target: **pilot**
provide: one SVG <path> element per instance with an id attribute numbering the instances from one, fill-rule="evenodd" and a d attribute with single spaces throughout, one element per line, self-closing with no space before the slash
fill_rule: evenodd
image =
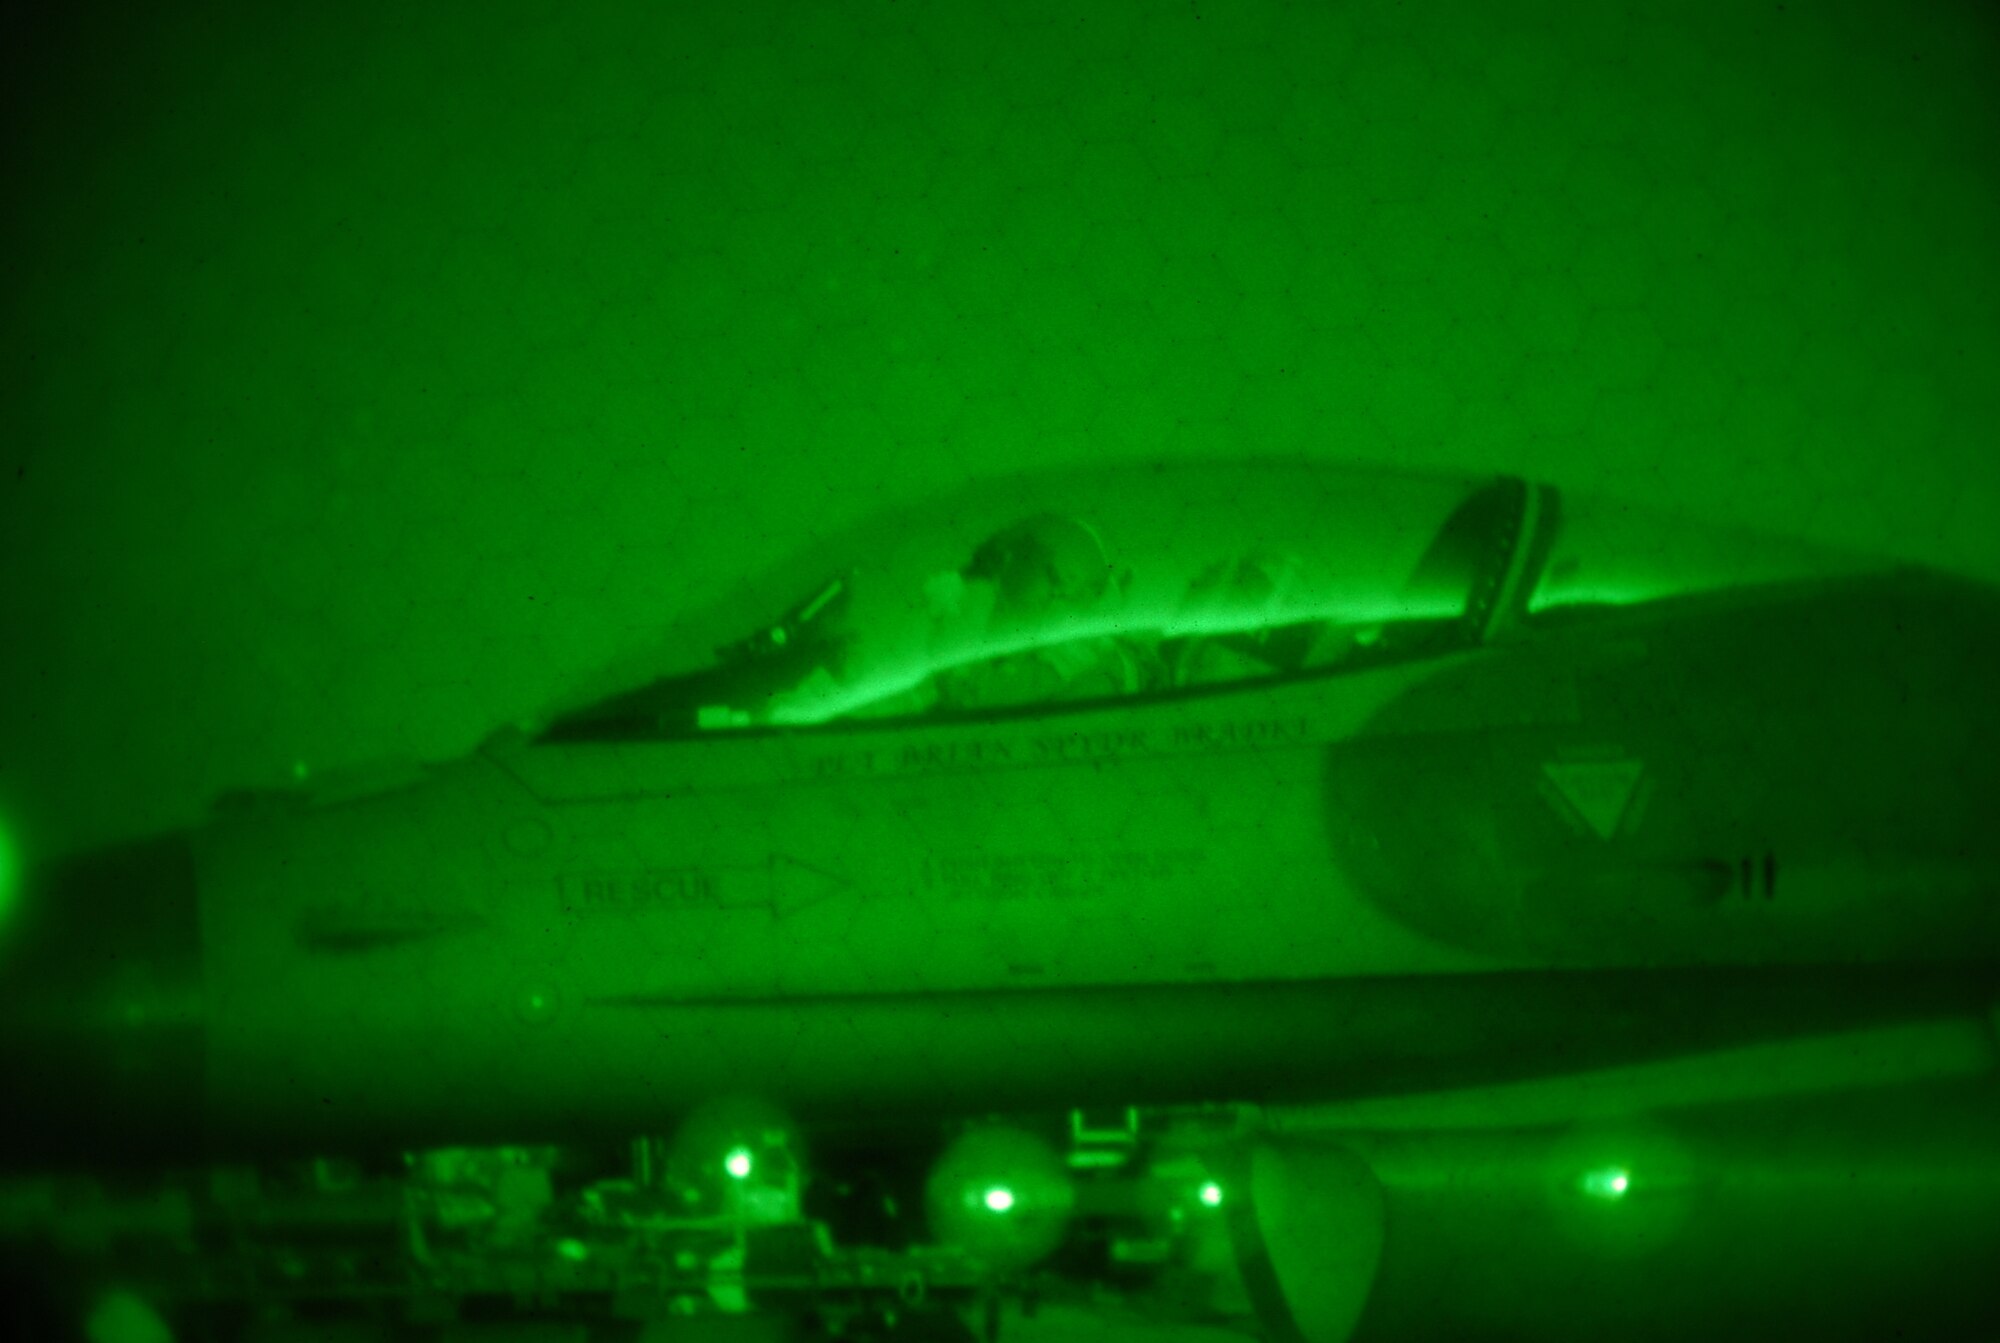
<path id="1" fill-rule="evenodd" d="M 927 594 L 934 614 L 942 624 L 964 630 L 971 619 L 982 627 L 965 645 L 966 660 L 935 678 L 939 702 L 954 708 L 981 709 L 1130 694 L 1146 687 L 1153 679 L 1143 648 L 1131 639 L 1091 630 L 1091 617 L 1104 615 L 1124 594 L 1130 579 L 1115 568 L 1097 532 L 1077 519 L 1045 513 L 1013 524 L 983 542 L 963 570 L 934 579 Z M 1064 629 L 1072 621 L 1081 627 L 1072 635 Z"/>
<path id="2" fill-rule="evenodd" d="M 1113 585 L 1115 574 L 1102 541 L 1094 529 L 1075 519 L 1047 513 L 1016 523 L 984 541 L 962 572 L 968 581 L 992 583 L 996 593 L 995 615 L 1030 618 L 1061 609 L 1086 610 L 1096 607 Z"/>
<path id="3" fill-rule="evenodd" d="M 1194 686 L 1280 675 L 1337 659 L 1338 631 L 1326 620 L 1298 620 L 1301 592 L 1307 587 L 1304 563 L 1295 555 L 1256 554 L 1214 564 L 1193 580 L 1181 605 L 1181 616 L 1196 632 L 1175 642 L 1169 659 L 1173 685 Z"/>

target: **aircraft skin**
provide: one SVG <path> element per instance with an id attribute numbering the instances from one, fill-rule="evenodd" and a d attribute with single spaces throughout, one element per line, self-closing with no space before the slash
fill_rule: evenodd
<path id="1" fill-rule="evenodd" d="M 1315 1177 L 1312 1108 L 1414 1101 L 1392 1127 L 1468 1127 L 1425 1100 L 1482 1088 L 1471 1112 L 1548 1083 L 1532 1122 L 1576 1118 L 1590 1093 L 1560 1083 L 1640 1067 L 1701 1060 L 1831 1038 L 1892 1040 L 1922 1082 L 1986 1072 L 1999 963 L 2000 597 L 1982 585 L 1889 563 L 1527 619 L 1525 595 L 1551 554 L 1555 495 L 1507 534 L 1501 595 L 1477 612 L 1477 634 L 1430 653 L 1131 698 L 697 731 L 630 732 L 647 714 L 494 737 L 468 758 L 370 785 L 252 806 L 63 879 L 133 909 L 135 871 L 152 873 L 143 922 L 30 929 L 11 1031 L 16 1070 L 43 1082 L 20 1152 L 42 1160 L 557 1140 L 652 1130 L 716 1095 L 753 1094 L 813 1127 L 1075 1107 L 1246 1102 L 1269 1108 L 1271 1139 L 1246 1160 Z M 1776 1074 L 1727 1087 L 1718 1102 L 1901 1080 L 1859 1051 L 1818 1062 L 1798 1088 Z M 1343 1337 L 1359 1308 L 1342 1296 L 1315 1325 L 1296 1248 L 1276 1276 L 1306 1337 Z M 1954 1228 L 1990 1226 L 1994 1145 L 1965 1139 L 1989 1176 Z M 1371 1318 L 1385 1337 L 1406 1326 L 1390 1292 Z M 1422 1296 L 1409 1252 L 1384 1277 Z"/>
<path id="2" fill-rule="evenodd" d="M 1426 1033 L 1449 1034 L 1449 1016 L 1408 993 L 1411 977 L 1508 976 L 1459 1009 L 1487 1021 L 1510 993 L 1556 1017 L 1621 999 L 1596 976 L 1642 970 L 1670 996 L 1708 982 L 1729 999 L 1760 992 L 1728 969 L 1993 964 L 1998 831 L 1980 816 L 2000 754 L 1965 733 L 1964 696 L 1932 682 L 1978 671 L 1944 657 L 1910 664 L 1907 702 L 1862 714 L 1860 691 L 1823 672 L 1843 647 L 1882 645 L 1926 600 L 1914 581 L 1827 591 L 1812 607 L 1715 609 L 1590 638 L 1247 693 L 973 725 L 492 751 L 407 791 L 285 820 L 236 823 L 196 845 L 208 992 L 210 1109 L 285 1135 L 454 1131 L 467 1107 L 503 1132 L 629 1123 L 742 1087 L 812 1112 L 1084 1098 L 1176 1101 L 1265 1092 L 1298 1073 L 1367 1088 L 1366 1066 L 1427 1082 L 1371 1012 L 1423 1014 Z M 1652 794 L 1608 839 L 1563 810 L 1547 767 L 1596 758 L 1635 761 Z M 1648 1021 L 1625 1047 L 1656 1052 L 1683 1044 Z"/>

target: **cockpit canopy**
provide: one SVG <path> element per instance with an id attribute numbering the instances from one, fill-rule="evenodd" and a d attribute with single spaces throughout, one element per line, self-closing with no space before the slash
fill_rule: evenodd
<path id="1" fill-rule="evenodd" d="M 846 534 L 748 583 L 735 601 L 686 622 L 678 632 L 685 651 L 671 674 L 556 717 L 544 736 L 557 740 L 627 740 L 896 718 L 975 715 L 1122 697 L 1185 694 L 1233 682 L 1329 674 L 1466 650 L 1547 620 L 1691 593 L 1860 571 L 1880 563 L 1799 543 L 1691 527 L 1509 477 L 1458 478 L 1296 462 L 1111 467 L 1022 477 L 964 492 Z M 760 608 L 773 613 L 762 626 L 728 628 L 730 616 Z"/>

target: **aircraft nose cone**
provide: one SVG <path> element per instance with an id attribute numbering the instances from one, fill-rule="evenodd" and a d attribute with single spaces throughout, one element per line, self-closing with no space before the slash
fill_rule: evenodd
<path id="1" fill-rule="evenodd" d="M 15 906 L 0 945 L 0 1079 L 0 1126 L 9 1136 L 0 1163 L 143 1160 L 186 1147 L 199 1130 L 203 1006 L 196 871 L 187 836 L 172 835 L 73 856 L 23 873 Z"/>

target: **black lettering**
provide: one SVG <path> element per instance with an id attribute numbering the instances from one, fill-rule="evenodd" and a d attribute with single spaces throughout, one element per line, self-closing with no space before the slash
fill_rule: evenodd
<path id="1" fill-rule="evenodd" d="M 1213 732 L 1208 726 L 1199 724 L 1182 724 L 1175 728 L 1174 739 L 1175 745 L 1182 748 L 1207 746 L 1213 741 Z"/>
<path id="2" fill-rule="evenodd" d="M 896 767 L 901 770 L 918 770 L 1009 763 L 1015 759 L 1014 744 L 1004 741 L 964 742 L 905 746 L 896 756 Z M 867 772 L 874 772 L 872 755 L 868 759 Z"/>
<path id="3" fill-rule="evenodd" d="M 1182 724 L 1174 729 L 1174 746 L 1184 749 L 1218 746 L 1263 746 L 1305 739 L 1308 735 L 1308 726 L 1305 718 L 1281 720 L 1258 720 L 1217 724 Z"/>
<path id="4" fill-rule="evenodd" d="M 1033 739 L 1031 748 L 1036 758 L 1045 762 L 1078 759 L 1095 759 L 1144 751 L 1150 744 L 1143 730 L 1126 729 L 1091 733 L 1073 733 Z"/>
<path id="5" fill-rule="evenodd" d="M 563 881 L 563 890 L 579 909 L 589 912 L 633 911 L 674 907 L 714 900 L 717 890 L 716 879 L 712 874 L 696 869 L 667 869 L 649 872 L 566 877 Z"/>

